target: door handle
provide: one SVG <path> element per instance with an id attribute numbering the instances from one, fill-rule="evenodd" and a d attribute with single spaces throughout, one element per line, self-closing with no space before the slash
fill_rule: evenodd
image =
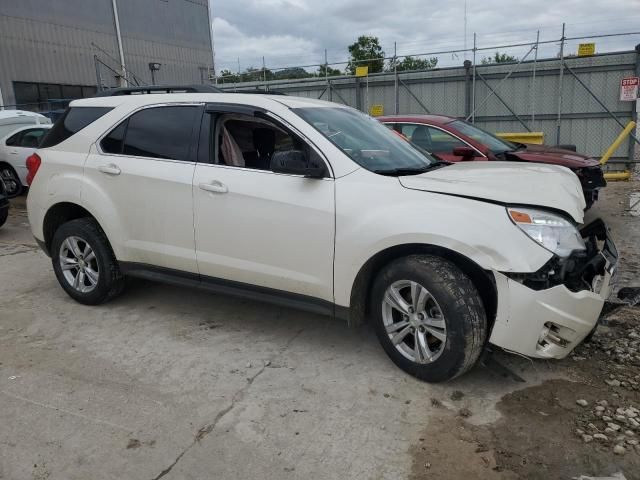
<path id="1" fill-rule="evenodd" d="M 210 183 L 200 183 L 199 188 L 206 191 L 216 193 L 228 193 L 228 187 L 221 182 L 216 180 L 215 180 Z"/>
<path id="2" fill-rule="evenodd" d="M 15 150 L 11 150 L 9 153 L 13 155 L 17 155 L 19 152 Z"/>
<path id="3" fill-rule="evenodd" d="M 114 164 L 110 164 L 108 165 L 102 165 L 98 167 L 98 170 L 103 173 L 110 175 L 119 175 L 121 172 L 120 168 L 116 165 Z"/>

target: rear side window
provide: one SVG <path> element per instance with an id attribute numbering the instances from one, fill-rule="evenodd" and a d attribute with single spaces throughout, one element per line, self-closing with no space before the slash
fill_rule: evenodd
<path id="1" fill-rule="evenodd" d="M 48 131 L 44 129 L 32 129 L 24 132 L 24 134 L 19 142 L 19 147 L 32 148 L 38 148 L 41 142 Z"/>
<path id="2" fill-rule="evenodd" d="M 148 108 L 134 114 L 111 131 L 101 142 L 101 147 L 104 152 L 134 156 L 176 160 L 189 160 L 192 141 L 193 128 L 200 110 L 198 106 L 169 106 Z"/>
<path id="3" fill-rule="evenodd" d="M 5 142 L 7 146 L 17 146 L 23 133 L 22 131 L 15 134 L 8 138 Z"/>
<path id="4" fill-rule="evenodd" d="M 43 140 L 40 147 L 45 148 L 57 145 L 92 123 L 113 109 L 110 107 L 71 107 L 58 119 Z"/>

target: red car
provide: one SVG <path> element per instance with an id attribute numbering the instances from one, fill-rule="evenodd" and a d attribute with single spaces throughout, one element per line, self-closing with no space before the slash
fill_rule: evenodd
<path id="1" fill-rule="evenodd" d="M 570 150 L 540 145 L 513 143 L 502 139 L 463 120 L 443 115 L 406 115 L 402 116 L 384 116 L 377 119 L 404 136 L 413 143 L 447 162 L 468 161 L 513 161 L 543 163 L 565 166 L 573 171 L 579 178 L 585 195 L 585 199 L 588 209 L 597 200 L 599 190 L 607 185 L 598 159 L 579 154 Z"/>

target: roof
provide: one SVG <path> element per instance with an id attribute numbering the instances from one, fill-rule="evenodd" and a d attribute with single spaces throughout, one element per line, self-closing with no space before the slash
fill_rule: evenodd
<path id="1" fill-rule="evenodd" d="M 425 115 L 415 114 L 417 115 L 408 114 L 403 115 L 390 115 L 378 117 L 376 118 L 382 122 L 408 122 L 419 123 L 438 124 L 440 125 L 449 123 L 457 118 L 452 116 L 431 114 Z"/>
<path id="2" fill-rule="evenodd" d="M 45 116 L 39 113 L 29 111 L 17 110 L 0 110 L 0 120 L 24 117 L 38 117 L 42 120 L 45 120 L 47 118 Z"/>
<path id="3" fill-rule="evenodd" d="M 126 104 L 140 106 L 164 103 L 191 103 L 196 102 L 213 103 L 217 102 L 253 105 L 258 106 L 263 105 L 267 102 L 276 102 L 291 108 L 327 107 L 342 108 L 347 108 L 342 105 L 334 103 L 310 98 L 276 95 L 261 95 L 237 93 L 152 93 L 148 94 L 122 95 L 86 98 L 72 101 L 70 106 L 75 107 L 81 106 L 90 107 L 115 107 Z"/>

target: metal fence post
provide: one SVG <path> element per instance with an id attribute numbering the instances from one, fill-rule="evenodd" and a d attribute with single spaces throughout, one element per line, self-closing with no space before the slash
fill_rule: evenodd
<path id="1" fill-rule="evenodd" d="M 472 71 L 473 75 L 472 82 L 472 106 L 471 119 L 471 123 L 475 123 L 476 99 L 476 49 L 477 51 L 476 44 L 476 34 L 474 31 L 473 62 L 473 66 Z"/>
<path id="2" fill-rule="evenodd" d="M 357 110 L 362 111 L 362 106 L 361 87 L 360 77 L 355 77 L 355 90 L 356 108 Z"/>
<path id="3" fill-rule="evenodd" d="M 393 59 L 394 71 L 394 114 L 397 115 L 399 114 L 399 86 L 397 66 L 397 45 L 394 41 L 394 55 Z"/>
<path id="4" fill-rule="evenodd" d="M 633 141 L 629 140 L 628 154 L 628 158 L 629 162 L 635 161 L 637 156 L 640 156 L 640 150 L 636 156 L 636 153 L 640 148 Z M 640 78 L 640 44 L 635 46 L 636 57 L 635 76 Z M 638 100 L 633 107 L 632 112 L 632 120 L 638 123 Z M 634 165 L 633 163 L 630 163 L 626 166 L 628 170 L 631 170 Z M 636 127 L 636 136 L 637 138 L 640 131 L 640 127 Z M 636 164 L 635 163 L 636 169 L 640 169 L 640 165 Z"/>
<path id="5" fill-rule="evenodd" d="M 558 90 L 558 106 L 556 126 L 556 144 L 559 145 L 561 144 L 561 123 L 562 107 L 563 85 L 564 63 L 564 54 L 565 32 L 565 22 L 562 25 L 562 32 L 560 48 L 560 66 Z"/>
<path id="6" fill-rule="evenodd" d="M 530 98 L 531 118 L 530 123 L 532 128 L 535 128 L 534 121 L 535 123 L 535 117 L 536 87 L 535 80 L 536 82 L 536 75 L 538 52 L 540 33 L 538 29 L 537 33 L 536 40 L 535 52 L 532 71 L 532 79 L 530 93 L 531 94 Z"/>
<path id="7" fill-rule="evenodd" d="M 472 109 L 472 91 L 471 76 L 471 72 L 472 62 L 469 60 L 464 60 L 463 67 L 464 65 L 465 71 L 465 118 L 467 118 L 471 115 Z"/>

